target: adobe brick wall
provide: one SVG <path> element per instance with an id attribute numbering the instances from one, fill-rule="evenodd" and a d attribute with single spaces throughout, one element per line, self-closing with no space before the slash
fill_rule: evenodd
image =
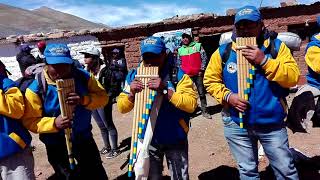
<path id="1" fill-rule="evenodd" d="M 233 27 L 234 16 L 205 16 L 198 19 L 189 19 L 185 21 L 162 22 L 129 27 L 115 30 L 113 31 L 96 34 L 96 37 L 101 41 L 105 41 L 107 45 L 113 46 L 111 44 L 123 43 L 125 47 L 125 55 L 129 69 L 136 67 L 140 58 L 139 45 L 141 40 L 153 34 L 158 32 L 189 28 L 197 29 L 200 36 L 209 35 L 231 31 Z M 281 8 L 262 9 L 261 12 L 266 26 L 269 30 L 273 30 L 277 32 L 284 32 L 288 31 L 288 25 L 304 24 L 307 20 L 310 22 L 315 22 L 318 15 L 320 15 L 320 2 L 310 5 L 304 5 L 292 6 Z M 307 68 L 304 61 L 304 52 L 307 42 L 303 41 L 299 52 L 293 52 L 294 57 L 300 68 L 301 76 L 300 84 L 305 82 L 305 78 L 304 77 L 307 72 Z"/>
<path id="2" fill-rule="evenodd" d="M 130 69 L 136 67 L 137 67 L 138 63 L 140 59 L 140 44 L 141 40 L 142 40 L 147 37 L 138 37 L 136 38 L 132 38 L 126 39 L 127 42 L 125 44 L 125 55 L 127 62 L 129 70 Z"/>
<path id="3" fill-rule="evenodd" d="M 140 36 L 142 37 L 138 37 L 126 38 L 117 40 L 105 41 L 103 44 L 103 46 L 108 46 L 113 47 L 112 45 L 114 45 L 114 47 L 117 47 L 120 45 L 124 45 L 125 52 L 124 53 L 127 63 L 128 70 L 129 69 L 131 69 L 137 66 L 140 58 L 140 48 L 139 50 L 141 40 L 145 39 L 148 36 Z M 113 49 L 112 47 L 111 49 Z M 101 40 L 100 41 L 101 43 Z"/>
<path id="4" fill-rule="evenodd" d="M 304 15 L 288 17 L 280 18 L 269 19 L 264 21 L 265 25 L 267 26 L 269 30 L 273 30 L 277 32 L 284 32 L 288 31 L 288 25 L 303 24 L 308 20 L 313 21 L 315 21 L 316 17 L 320 14 L 318 13 L 319 14 L 309 15 Z M 307 73 L 307 67 L 305 63 L 304 56 L 304 52 L 308 42 L 305 39 L 301 44 L 300 51 L 294 51 L 293 54 L 294 58 L 296 61 L 299 67 L 301 75 L 300 77 L 299 84 L 304 84 L 306 81 L 305 76 Z"/>

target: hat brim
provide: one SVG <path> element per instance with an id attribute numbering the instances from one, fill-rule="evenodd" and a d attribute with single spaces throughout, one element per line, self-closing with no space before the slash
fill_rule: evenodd
<path id="1" fill-rule="evenodd" d="M 83 51 L 78 53 L 83 54 L 87 54 L 92 55 L 94 54 L 87 52 Z"/>
<path id="2" fill-rule="evenodd" d="M 190 37 L 191 39 L 191 35 L 186 33 L 184 33 L 180 36 L 183 37 Z"/>
<path id="3" fill-rule="evenodd" d="M 101 56 L 93 53 L 87 52 L 81 51 L 83 52 L 78 52 L 85 55 L 86 54 L 94 56 Z"/>
<path id="4" fill-rule="evenodd" d="M 69 57 L 46 57 L 46 60 L 47 64 L 53 65 L 54 64 L 73 64 L 74 60 Z"/>
<path id="5" fill-rule="evenodd" d="M 243 17 L 236 19 L 238 20 L 235 20 L 234 24 L 236 24 L 241 21 L 244 20 L 256 22 L 261 21 L 261 18 L 257 16 L 253 16 L 255 17 L 249 15 L 247 16 L 246 15 L 242 16 Z"/>
<path id="6" fill-rule="evenodd" d="M 148 47 L 144 47 L 142 51 L 141 49 L 141 53 L 143 54 L 148 53 L 160 54 L 162 52 L 163 48 L 156 47 L 152 46 Z"/>

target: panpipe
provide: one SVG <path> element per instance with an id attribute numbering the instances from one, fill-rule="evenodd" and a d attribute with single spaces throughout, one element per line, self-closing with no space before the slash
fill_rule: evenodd
<path id="1" fill-rule="evenodd" d="M 68 117 L 69 119 L 73 119 L 74 107 L 70 105 L 67 104 L 66 101 L 67 98 L 69 93 L 74 93 L 75 91 L 75 86 L 74 79 L 58 79 L 60 80 L 56 80 L 56 83 L 59 101 L 60 107 L 61 115 L 63 118 Z M 71 128 L 67 128 L 66 130 L 65 128 L 65 137 L 68 155 L 70 167 L 70 169 L 74 170 L 75 164 L 75 163 L 72 151 L 72 147 L 71 136 L 72 130 Z"/>
<path id="2" fill-rule="evenodd" d="M 257 46 L 256 39 L 256 37 L 239 37 L 241 38 L 236 38 L 236 43 L 237 63 L 237 69 L 238 91 L 238 95 L 239 97 L 248 101 L 251 89 L 253 86 L 253 80 L 255 73 L 255 67 L 249 63 L 247 59 L 242 55 L 242 49 L 246 48 L 250 45 Z M 243 128 L 243 119 L 245 115 L 245 113 L 239 112 L 240 126 L 240 128 Z"/>
<path id="3" fill-rule="evenodd" d="M 137 158 L 137 151 L 138 139 L 143 140 L 149 117 L 153 102 L 155 99 L 157 92 L 148 88 L 147 85 L 148 81 L 152 78 L 154 78 L 159 77 L 158 72 L 158 67 L 145 67 L 143 63 L 141 63 L 141 64 L 137 69 L 137 73 L 135 77 L 137 79 L 141 81 L 144 86 L 144 89 L 140 92 L 135 94 L 134 111 L 133 121 L 132 126 L 132 132 L 131 147 L 129 159 L 128 176 L 132 178 L 133 166 L 134 162 Z"/>

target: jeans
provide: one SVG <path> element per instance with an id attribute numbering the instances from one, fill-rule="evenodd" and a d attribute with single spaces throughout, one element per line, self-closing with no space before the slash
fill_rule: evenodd
<path id="1" fill-rule="evenodd" d="M 187 139 L 186 141 L 179 144 L 169 145 L 150 145 L 149 149 L 150 161 L 149 179 L 152 180 L 161 180 L 162 178 L 163 164 L 163 160 L 164 156 L 166 156 L 167 164 L 168 167 L 170 172 L 171 180 L 187 180 L 189 179 L 188 168 L 188 144 Z"/>
<path id="2" fill-rule="evenodd" d="M 206 93 L 203 82 L 203 76 L 195 76 L 190 78 L 192 79 L 192 80 L 195 84 L 197 88 L 198 93 L 200 98 L 201 106 L 201 110 L 204 112 L 208 111 L 207 110 L 207 104 L 206 95 L 205 95 Z"/>
<path id="3" fill-rule="evenodd" d="M 92 111 L 92 115 L 96 122 L 101 132 L 101 133 L 105 147 L 114 150 L 118 149 L 118 134 L 115 126 L 113 122 L 112 113 L 112 99 L 110 98 L 108 103 L 104 108 L 100 108 L 96 110 Z"/>
<path id="4" fill-rule="evenodd" d="M 259 140 L 264 149 L 265 153 L 268 158 L 277 180 L 281 180 L 286 179 L 295 180 L 299 179 L 295 166 L 293 162 L 293 158 L 291 153 L 289 149 L 288 137 L 286 128 L 282 127 L 273 129 L 262 129 L 252 128 L 248 127 L 248 129 L 240 129 L 239 125 L 232 121 L 230 117 L 223 117 L 224 131 L 225 137 L 229 145 L 231 151 L 238 164 L 240 175 L 241 180 L 254 179 L 259 179 L 258 166 L 258 149 L 257 144 L 258 140 Z"/>

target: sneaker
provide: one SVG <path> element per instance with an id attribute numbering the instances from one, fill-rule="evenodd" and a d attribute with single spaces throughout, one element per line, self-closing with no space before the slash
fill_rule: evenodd
<path id="1" fill-rule="evenodd" d="M 206 112 L 202 112 L 202 116 L 206 118 L 207 119 L 212 119 L 211 115 L 210 114 Z"/>
<path id="2" fill-rule="evenodd" d="M 106 147 L 104 147 L 100 150 L 100 154 L 104 155 L 110 152 L 111 149 Z"/>
<path id="3" fill-rule="evenodd" d="M 120 153 L 120 151 L 118 150 L 111 150 L 106 156 L 107 159 L 111 159 L 117 157 Z"/>

